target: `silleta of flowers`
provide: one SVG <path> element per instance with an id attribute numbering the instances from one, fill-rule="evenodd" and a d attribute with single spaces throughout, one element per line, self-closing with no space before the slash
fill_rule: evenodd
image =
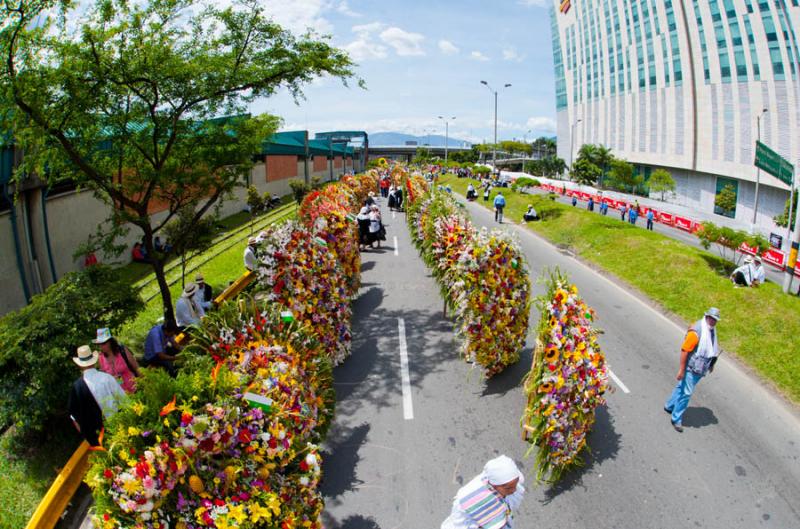
<path id="1" fill-rule="evenodd" d="M 565 471 L 583 463 L 580 454 L 587 442 L 587 436 L 594 424 L 596 408 L 605 404 L 604 394 L 609 390 L 605 357 L 597 342 L 598 331 L 594 326 L 595 312 L 584 303 L 574 285 L 569 284 L 568 280 L 557 271 L 550 277 L 547 295 L 537 300 L 542 314 L 538 331 L 539 336 L 532 368 L 525 381 L 525 390 L 529 400 L 522 420 L 526 433 L 526 437 L 532 444 L 531 450 L 536 449 L 537 479 L 556 482 Z"/>
<path id="2" fill-rule="evenodd" d="M 406 184 L 410 196 L 414 196 L 407 216 L 413 239 L 441 286 L 444 299 L 455 315 L 457 333 L 463 337 L 461 352 L 466 361 L 478 363 L 484 368 L 486 377 L 491 377 L 517 361 L 526 340 L 530 302 L 530 282 L 523 257 L 516 243 L 505 233 L 498 231 L 475 230 L 470 221 L 449 195 L 428 193 L 419 183 L 409 179 Z"/>
<path id="3" fill-rule="evenodd" d="M 324 505 L 318 488 L 321 460 L 318 447 L 332 415 L 333 399 L 330 362 L 319 356 L 317 343 L 300 323 L 282 321 L 279 312 L 242 301 L 240 305 L 228 304 L 206 318 L 201 328 L 192 330 L 195 343 L 182 353 L 190 358 L 175 380 L 159 370 L 148 370 L 131 402 L 110 421 L 107 451 L 95 453 L 87 481 L 94 490 L 95 504 L 94 523 L 97 528 L 164 529 L 220 529 L 320 527 L 319 516 Z"/>

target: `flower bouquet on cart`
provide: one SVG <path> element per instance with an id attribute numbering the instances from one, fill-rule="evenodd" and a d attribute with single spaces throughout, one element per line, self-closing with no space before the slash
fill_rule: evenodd
<path id="1" fill-rule="evenodd" d="M 569 282 L 557 269 L 549 278 L 547 295 L 537 299 L 541 314 L 532 368 L 526 378 L 524 386 L 527 397 L 527 404 L 522 421 L 524 438 L 531 443 L 530 451 L 536 450 L 537 480 L 557 482 L 566 471 L 582 464 L 581 452 L 587 445 L 587 437 L 594 423 L 596 409 L 605 404 L 604 394 L 609 390 L 608 375 L 605 357 L 597 341 L 599 332 L 595 325 L 595 311 L 588 307 L 579 295 L 577 287 Z"/>

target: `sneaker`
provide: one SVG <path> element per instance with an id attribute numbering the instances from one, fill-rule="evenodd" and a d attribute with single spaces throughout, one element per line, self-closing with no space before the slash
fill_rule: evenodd
<path id="1" fill-rule="evenodd" d="M 666 413 L 671 415 L 673 410 L 670 409 L 666 407 L 663 408 L 663 409 Z"/>
<path id="2" fill-rule="evenodd" d="M 684 429 L 681 423 L 678 423 L 672 422 L 672 425 L 675 430 L 680 433 L 681 433 L 685 430 Z"/>

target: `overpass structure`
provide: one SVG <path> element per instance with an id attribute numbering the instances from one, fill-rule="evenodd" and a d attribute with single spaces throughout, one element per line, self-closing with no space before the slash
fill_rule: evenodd
<path id="1" fill-rule="evenodd" d="M 404 161 L 410 163 L 417 154 L 418 149 L 423 149 L 435 156 L 444 157 L 446 151 L 450 153 L 455 152 L 471 151 L 471 147 L 453 147 L 435 146 L 406 145 L 402 146 L 370 146 L 369 151 L 369 159 L 384 158 L 399 161 Z"/>

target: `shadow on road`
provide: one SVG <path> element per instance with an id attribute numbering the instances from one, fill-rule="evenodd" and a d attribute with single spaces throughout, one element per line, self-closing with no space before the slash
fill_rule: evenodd
<path id="1" fill-rule="evenodd" d="M 685 427 L 694 428 L 700 428 L 714 424 L 718 424 L 719 422 L 714 413 L 711 409 L 704 407 L 688 407 L 685 412 L 682 419 L 682 422 Z"/>
<path id="2" fill-rule="evenodd" d="M 348 491 L 352 491 L 363 482 L 356 477 L 356 469 L 360 459 L 359 450 L 366 442 L 370 427 L 366 422 L 354 428 L 337 428 L 328 436 L 323 456 L 323 479 L 320 490 L 325 498 L 336 498 Z M 335 466 L 335 469 L 328 467 Z M 330 462 L 334 460 L 335 464 Z"/>
<path id="3" fill-rule="evenodd" d="M 520 354 L 520 360 L 516 363 L 508 367 L 502 372 L 498 374 L 486 381 L 482 396 L 495 395 L 504 395 L 511 390 L 520 387 L 525 377 L 528 373 L 531 367 L 532 359 L 532 348 L 526 346 Z"/>
<path id="4" fill-rule="evenodd" d="M 595 465 L 603 463 L 607 460 L 616 458 L 620 447 L 621 435 L 617 433 L 613 425 L 614 421 L 606 407 L 601 407 L 596 410 L 596 420 L 593 428 L 588 437 L 587 443 L 591 450 L 584 453 L 585 465 L 566 473 L 559 482 L 549 487 L 545 492 L 544 506 L 548 504 L 562 493 L 567 492 L 578 486 L 583 487 L 582 476 L 592 470 Z"/>
<path id="5" fill-rule="evenodd" d="M 361 271 L 362 273 L 370 270 L 374 268 L 376 262 L 372 261 L 365 261 L 367 262 L 362 262 L 361 267 Z"/>
<path id="6" fill-rule="evenodd" d="M 323 527 L 327 529 L 380 529 L 379 524 L 372 518 L 359 515 L 352 515 L 340 521 L 333 518 L 334 517 L 324 511 L 322 514 Z"/>

